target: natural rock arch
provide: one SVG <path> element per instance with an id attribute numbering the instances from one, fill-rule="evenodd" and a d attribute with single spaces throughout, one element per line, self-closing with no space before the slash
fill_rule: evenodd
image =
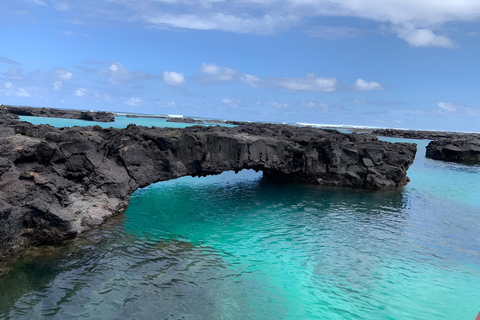
<path id="1" fill-rule="evenodd" d="M 200 176 L 218 174 L 225 171 L 247 169 L 262 170 L 268 177 L 331 186 L 377 189 L 395 189 L 407 183 L 406 171 L 413 161 L 416 150 L 415 144 L 395 144 L 378 141 L 375 136 L 368 134 L 342 134 L 337 131 L 295 127 L 284 125 L 253 124 L 234 128 L 216 127 L 192 127 L 184 129 L 149 128 L 132 125 L 125 129 L 92 127 L 54 128 L 49 126 L 5 121 L 0 130 L 0 257 L 9 254 L 14 254 L 30 244 L 59 241 L 99 225 L 113 215 L 123 212 L 128 205 L 130 195 L 137 189 L 156 182 L 187 176 Z"/>

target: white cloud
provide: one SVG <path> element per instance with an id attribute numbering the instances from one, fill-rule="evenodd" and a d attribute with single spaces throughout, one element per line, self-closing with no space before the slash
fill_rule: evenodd
<path id="1" fill-rule="evenodd" d="M 98 18 L 99 14 L 112 21 L 137 23 L 142 21 L 147 27 L 168 28 L 182 28 L 204 30 L 217 30 L 229 32 L 260 34 L 273 34 L 285 30 L 308 27 L 312 35 L 330 39 L 356 36 L 364 32 L 347 25 L 319 26 L 316 30 L 314 23 L 318 21 L 325 21 L 324 17 L 353 17 L 375 22 L 377 27 L 384 24 L 412 46 L 433 46 L 451 48 L 454 43 L 447 35 L 454 22 L 477 21 L 480 17 L 480 1 L 476 0 L 360 0 L 199 0 L 138 0 L 134 1 L 118 0 L 110 0 L 103 3 L 104 8 L 95 15 L 82 15 Z M 44 0 L 25 0 L 42 5 L 47 5 Z M 407 24 L 413 28 L 407 32 L 403 30 Z"/>
<path id="2" fill-rule="evenodd" d="M 125 100 L 125 104 L 132 106 L 137 106 L 141 104 L 142 103 L 142 99 L 138 97 L 130 97 L 126 102 Z"/>
<path id="3" fill-rule="evenodd" d="M 72 94 L 76 97 L 81 97 L 85 96 L 88 92 L 88 90 L 84 88 L 79 88 Z"/>
<path id="4" fill-rule="evenodd" d="M 195 13 L 175 14 L 166 14 L 160 11 L 156 15 L 151 13 L 143 15 L 141 19 L 160 27 L 169 27 L 193 29 L 206 30 L 218 30 L 238 33 L 271 34 L 283 29 L 297 21 L 297 16 L 291 14 L 266 14 L 255 16 L 245 12 L 242 14 L 228 14 L 221 12 L 213 12 L 202 14 Z"/>
<path id="5" fill-rule="evenodd" d="M 355 89 L 360 91 L 377 90 L 382 90 L 386 88 L 378 82 L 371 81 L 369 82 L 360 78 L 358 79 L 357 79 L 354 85 L 354 87 Z"/>
<path id="6" fill-rule="evenodd" d="M 70 9 L 70 5 L 66 2 L 58 2 L 54 4 L 55 9 L 58 11 L 69 11 Z"/>
<path id="7" fill-rule="evenodd" d="M 167 71 L 163 73 L 163 77 L 164 81 L 167 85 L 174 86 L 180 86 L 186 83 L 183 73 L 179 73 L 171 71 Z"/>
<path id="8" fill-rule="evenodd" d="M 480 108 L 477 108 L 464 105 L 456 103 L 446 102 L 440 102 L 439 101 L 438 106 L 440 109 L 439 113 L 444 114 L 455 114 L 467 116 L 480 116 Z"/>
<path id="9" fill-rule="evenodd" d="M 240 79 L 241 79 L 241 81 L 253 87 L 258 87 L 265 83 L 264 82 L 263 80 L 253 75 L 247 74 L 243 74 Z"/>
<path id="10" fill-rule="evenodd" d="M 267 80 L 268 86 L 280 87 L 296 91 L 307 91 L 328 92 L 332 92 L 336 90 L 337 82 L 336 78 L 330 78 L 316 77 L 313 73 L 309 73 L 306 77 L 302 78 L 277 78 L 273 77 Z"/>
<path id="11" fill-rule="evenodd" d="M 19 88 L 16 93 L 17 96 L 20 97 L 30 97 L 30 93 L 24 88 Z"/>
<path id="12" fill-rule="evenodd" d="M 439 102 L 438 105 L 441 109 L 448 111 L 453 112 L 457 110 L 459 106 L 455 104 L 447 102 Z"/>
<path id="13" fill-rule="evenodd" d="M 319 101 L 305 100 L 301 99 L 303 100 L 300 100 L 299 104 L 304 107 L 309 108 L 315 108 L 322 107 L 320 108 L 328 107 L 328 104 L 324 102 Z"/>
<path id="14" fill-rule="evenodd" d="M 200 71 L 202 74 L 200 81 L 203 84 L 211 84 L 224 82 L 229 81 L 235 81 L 239 80 L 242 74 L 239 70 L 235 70 L 225 67 L 218 66 L 213 63 L 203 63 L 200 68 Z"/>
<path id="15" fill-rule="evenodd" d="M 301 99 L 298 103 L 301 107 L 309 109 L 320 110 L 321 110 L 322 113 L 326 114 L 331 113 L 331 109 L 332 107 L 338 109 L 340 108 L 338 107 L 322 101 L 306 100 Z"/>
<path id="16" fill-rule="evenodd" d="M 231 107 L 236 108 L 242 103 L 242 100 L 233 98 L 223 98 L 222 101 L 222 103 L 226 105 L 230 105 Z"/>
<path id="17" fill-rule="evenodd" d="M 121 64 L 117 62 L 110 64 L 107 69 L 102 69 L 96 70 L 97 74 L 108 77 L 108 82 L 113 85 L 125 85 L 129 83 L 134 82 L 141 80 L 147 80 L 151 78 L 149 73 L 146 73 L 142 71 L 132 71 L 128 69 Z"/>
<path id="18" fill-rule="evenodd" d="M 406 27 L 401 28 L 397 28 L 398 32 L 398 37 L 406 41 L 410 46 L 415 47 L 432 47 L 455 48 L 459 46 L 449 38 L 445 36 L 441 35 L 437 35 L 431 30 L 423 28 L 417 29 L 411 24 Z"/>
<path id="19" fill-rule="evenodd" d="M 244 73 L 238 70 L 220 66 L 213 63 L 203 63 L 200 69 L 201 74 L 198 79 L 200 83 L 206 85 L 217 84 L 229 81 L 240 81 L 253 87 L 273 87 L 282 88 L 295 91 L 332 92 L 337 90 L 338 81 L 334 78 L 317 77 L 314 73 L 309 73 L 303 78 L 292 78 L 270 77 L 266 79 L 262 79 L 254 75 Z M 378 83 L 372 82 L 369 85 L 373 88 Z"/>
<path id="20" fill-rule="evenodd" d="M 304 78 L 287 78 L 271 77 L 267 79 L 261 79 L 253 75 L 240 72 L 242 71 L 219 66 L 212 63 L 203 63 L 200 69 L 202 75 L 199 79 L 201 84 L 216 84 L 229 81 L 241 81 L 253 87 L 267 86 L 283 88 L 296 91 L 307 91 L 328 92 L 332 92 L 336 90 L 337 82 L 336 78 L 329 78 L 317 77 L 312 73 L 307 74 Z"/>
<path id="21" fill-rule="evenodd" d="M 63 87 L 63 83 L 60 81 L 54 81 L 52 85 L 53 85 L 53 89 L 54 91 L 58 91 Z"/>
<path id="22" fill-rule="evenodd" d="M 8 82 L 4 84 L 6 89 L 9 89 L 13 87 L 13 84 L 10 82 Z"/>
<path id="23" fill-rule="evenodd" d="M 24 0 L 25 2 L 38 5 L 43 6 L 47 6 L 47 3 L 45 1 L 41 0 Z"/>
<path id="24" fill-rule="evenodd" d="M 288 106 L 288 104 L 286 103 L 280 103 L 276 101 L 272 101 L 271 104 L 272 107 L 279 108 L 287 108 Z"/>

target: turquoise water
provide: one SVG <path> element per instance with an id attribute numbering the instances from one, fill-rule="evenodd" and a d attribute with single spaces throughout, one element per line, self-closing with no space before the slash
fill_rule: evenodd
<path id="1" fill-rule="evenodd" d="M 27 121 L 34 124 L 47 124 L 58 127 L 69 126 L 89 126 L 98 125 L 104 128 L 114 127 L 115 128 L 125 128 L 128 124 L 133 123 L 135 124 L 149 127 L 154 126 L 160 127 L 179 128 L 194 126 L 195 124 L 168 122 L 164 119 L 160 118 L 134 118 L 123 116 L 115 117 L 115 122 L 99 122 L 71 119 L 66 119 L 46 117 L 19 116 L 21 121 Z M 222 126 L 233 127 L 233 125 L 221 124 Z M 221 125 L 215 123 L 214 125 Z"/>
<path id="2" fill-rule="evenodd" d="M 135 193 L 125 214 L 110 221 L 100 230 L 94 230 L 58 247 L 44 247 L 32 250 L 11 263 L 9 272 L 0 278 L 0 319 L 69 319 L 73 318 L 112 319 L 474 319 L 480 309 L 480 193 L 480 166 L 467 166 L 424 159 L 425 141 L 409 140 L 419 144 L 419 154 L 409 172 L 411 183 L 399 191 L 381 192 L 324 188 L 295 184 L 278 184 L 270 182 L 254 171 L 229 172 L 205 178 L 186 177 L 152 185 Z M 386 138 L 392 141 L 407 140 Z"/>

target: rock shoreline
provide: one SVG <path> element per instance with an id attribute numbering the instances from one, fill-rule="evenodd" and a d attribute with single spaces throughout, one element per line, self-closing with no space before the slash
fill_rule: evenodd
<path id="1" fill-rule="evenodd" d="M 451 132 L 445 131 L 439 131 L 417 130 L 393 129 L 375 129 L 373 130 L 369 130 L 366 132 L 370 132 L 378 136 L 395 137 L 411 139 L 416 139 L 439 140 L 445 139 L 452 140 L 460 139 L 465 140 L 475 140 L 480 139 L 480 133 Z"/>
<path id="2" fill-rule="evenodd" d="M 373 134 L 381 136 L 406 138 L 411 139 L 424 139 L 433 140 L 426 147 L 425 157 L 437 160 L 461 163 L 466 164 L 480 164 L 480 133 L 449 132 L 437 131 L 413 130 L 389 129 L 376 129 L 371 131 Z"/>
<path id="3" fill-rule="evenodd" d="M 461 163 L 466 164 L 480 164 L 480 140 L 436 140 L 429 143 L 426 148 L 426 157 L 431 159 L 438 160 Z"/>
<path id="4" fill-rule="evenodd" d="M 115 120 L 113 113 L 101 111 L 83 111 L 63 109 L 30 107 L 18 106 L 0 105 L 0 108 L 4 109 L 9 113 L 17 116 L 22 115 L 26 116 L 47 117 L 63 118 L 84 120 L 88 121 L 105 122 L 114 122 Z"/>
<path id="5" fill-rule="evenodd" d="M 250 124 L 233 128 L 195 126 L 183 129 L 163 128 L 152 128 L 130 125 L 125 129 L 103 129 L 99 126 L 64 128 L 56 128 L 46 125 L 33 125 L 4 118 L 0 123 L 0 259 L 20 252 L 26 247 L 38 244 L 55 243 L 72 237 L 81 232 L 100 225 L 114 215 L 121 213 L 127 208 L 131 194 L 138 189 L 159 181 L 164 181 L 184 176 L 201 176 L 212 175 L 231 170 L 238 172 L 243 169 L 263 170 L 265 177 L 329 186 L 374 189 L 395 189 L 405 185 L 409 180 L 405 174 L 415 158 L 416 144 L 393 143 L 379 141 L 373 134 L 343 134 L 338 131 L 296 127 L 285 125 Z"/>

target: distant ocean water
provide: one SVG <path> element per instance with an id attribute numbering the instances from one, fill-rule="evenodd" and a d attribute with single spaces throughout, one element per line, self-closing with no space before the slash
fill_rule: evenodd
<path id="1" fill-rule="evenodd" d="M 215 176 L 200 178 L 186 177 L 152 185 L 135 193 L 125 214 L 111 220 L 101 229 L 91 231 L 61 246 L 34 249 L 11 262 L 10 271 L 0 278 L 0 319 L 63 319 L 68 318 L 113 319 L 474 319 L 480 309 L 480 166 L 470 166 L 431 160 L 424 157 L 427 141 L 384 138 L 391 142 L 404 141 L 417 143 L 419 150 L 414 164 L 407 172 L 412 181 L 401 190 L 387 192 L 323 188 L 316 186 L 271 183 L 254 171 L 228 172 Z M 61 119 L 62 125 L 71 125 L 71 120 Z"/>

